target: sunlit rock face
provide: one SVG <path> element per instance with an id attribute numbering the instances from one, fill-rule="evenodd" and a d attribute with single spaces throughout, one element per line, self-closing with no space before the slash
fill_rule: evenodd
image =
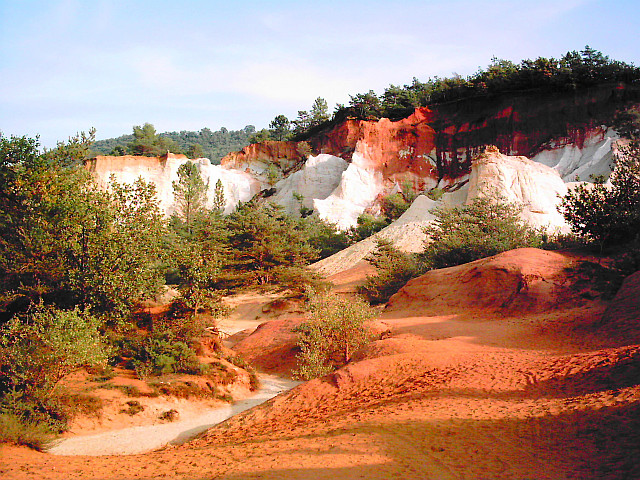
<path id="1" fill-rule="evenodd" d="M 125 156 L 99 156 L 85 162 L 85 166 L 92 174 L 94 178 L 101 187 L 106 188 L 112 179 L 119 183 L 133 184 L 138 178 L 155 185 L 159 206 L 167 215 L 171 215 L 175 210 L 175 201 L 173 193 L 173 182 L 178 180 L 177 171 L 180 165 L 190 160 L 185 156 L 170 153 L 161 157 Z M 214 187 L 219 179 L 224 187 L 226 213 L 232 212 L 240 201 L 244 202 L 249 200 L 261 190 L 261 182 L 250 174 L 242 171 L 229 169 L 216 165 L 212 165 L 207 158 L 192 160 L 196 164 L 204 181 L 209 184 L 208 199 L 208 206 L 212 207 Z"/>
<path id="2" fill-rule="evenodd" d="M 468 188 L 467 203 L 480 196 L 495 194 L 507 201 L 518 204 L 523 206 L 522 218 L 532 226 L 544 228 L 552 232 L 557 230 L 566 232 L 568 228 L 563 217 L 557 210 L 559 198 L 567 194 L 567 187 L 555 169 L 520 156 L 510 156 L 502 155 L 496 147 L 490 146 L 473 161 Z"/>
<path id="3" fill-rule="evenodd" d="M 437 202 L 421 194 L 403 215 L 389 226 L 372 236 L 313 265 L 316 270 L 325 275 L 331 275 L 347 269 L 358 263 L 375 250 L 378 238 L 392 241 L 401 250 L 407 252 L 419 252 L 423 250 L 426 237 L 423 229 L 434 220 L 433 209 L 468 204 L 480 196 L 491 195 L 522 205 L 521 218 L 534 227 L 540 227 L 551 233 L 568 231 L 568 226 L 561 215 L 557 212 L 557 206 L 560 200 L 559 196 L 566 194 L 567 188 L 556 170 L 523 157 L 502 155 L 496 147 L 489 146 L 473 161 L 468 181 L 459 188 L 443 195 Z"/>
<path id="4" fill-rule="evenodd" d="M 316 203 L 327 199 L 339 187 L 343 174 L 351 164 L 338 157 L 325 154 L 310 156 L 301 169 L 294 172 L 276 184 L 277 193 L 269 199 L 282 205 L 289 214 L 297 214 L 301 207 L 316 209 Z"/>
<path id="5" fill-rule="evenodd" d="M 220 166 L 214 166 L 205 158 L 196 161 L 203 177 L 210 185 L 210 196 L 218 179 L 224 184 L 227 214 L 241 201 L 247 201 L 258 193 L 282 205 L 289 213 L 296 214 L 302 206 L 344 229 L 354 226 L 359 215 L 364 212 L 378 213 L 384 195 L 411 188 L 416 192 L 425 192 L 435 187 L 451 187 L 469 183 L 470 192 L 482 183 L 498 183 L 511 200 L 526 199 L 531 223 L 559 225 L 559 220 L 546 198 L 537 198 L 528 184 L 533 174 L 540 176 L 544 191 L 562 192 L 561 181 L 588 180 L 590 174 L 608 174 L 616 133 L 606 126 L 620 106 L 640 100 L 640 88 L 617 85 L 605 85 L 576 92 L 544 92 L 478 97 L 416 109 L 409 117 L 395 121 L 389 119 L 365 120 L 347 118 L 313 134 L 306 142 L 288 142 L 268 141 L 248 146 L 223 158 Z M 161 206 L 170 215 L 174 208 L 172 181 L 177 180 L 177 167 L 188 160 L 183 156 L 170 154 L 161 158 L 133 157 L 101 157 L 88 161 L 87 166 L 104 186 L 113 173 L 117 181 L 130 183 L 140 176 L 156 185 Z M 487 145 L 496 145 L 503 156 L 532 158 L 533 164 L 520 160 L 487 161 L 474 170 L 471 162 L 483 153 Z M 553 179 L 547 166 L 560 175 Z"/>

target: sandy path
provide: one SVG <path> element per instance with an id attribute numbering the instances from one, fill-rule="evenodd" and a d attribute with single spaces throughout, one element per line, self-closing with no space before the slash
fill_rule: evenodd
<path id="1" fill-rule="evenodd" d="M 227 406 L 208 411 L 197 417 L 187 420 L 158 425 L 141 426 L 106 432 L 94 435 L 78 436 L 58 441 L 48 452 L 57 455 L 87 455 L 91 456 L 110 455 L 130 455 L 148 452 L 166 445 L 179 445 L 190 440 L 207 429 L 237 414 L 260 404 L 294 387 L 300 383 L 270 375 L 260 375 L 261 387 L 256 394 L 251 397 Z"/>

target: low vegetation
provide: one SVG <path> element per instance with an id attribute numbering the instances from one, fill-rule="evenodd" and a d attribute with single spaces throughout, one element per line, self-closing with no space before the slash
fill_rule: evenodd
<path id="1" fill-rule="evenodd" d="M 427 268 L 435 269 L 458 265 L 494 255 L 512 249 L 526 247 L 540 247 L 544 244 L 541 231 L 533 228 L 521 219 L 522 206 L 508 202 L 496 195 L 491 193 L 476 198 L 468 205 L 462 205 L 449 208 L 437 208 L 431 212 L 437 218 L 424 229 L 427 238 L 421 258 Z"/>
<path id="2" fill-rule="evenodd" d="M 561 201 L 560 210 L 576 235 L 588 241 L 596 243 L 601 251 L 606 247 L 640 241 L 640 143 L 636 139 L 626 146 L 621 146 L 615 156 L 615 168 L 606 184 L 601 177 L 593 184 L 581 184 L 567 194 Z"/>
<path id="3" fill-rule="evenodd" d="M 431 211 L 436 219 L 424 229 L 427 238 L 422 254 L 410 254 L 401 252 L 388 241 L 384 240 L 379 241 L 376 250 L 365 259 L 377 268 L 377 275 L 369 276 L 359 291 L 373 304 L 385 302 L 409 280 L 431 269 L 437 269 L 458 265 L 494 255 L 512 249 L 526 247 L 542 247 L 546 237 L 542 232 L 529 226 L 519 217 L 523 207 L 509 202 L 493 194 L 477 197 L 471 204 L 445 208 L 437 208 Z"/>
<path id="4" fill-rule="evenodd" d="M 297 369 L 293 374 L 298 378 L 307 380 L 325 375 L 348 363 L 354 354 L 371 340 L 371 335 L 367 327 L 366 323 L 374 317 L 374 312 L 365 300 L 357 297 L 342 298 L 334 294 L 327 292 L 318 293 L 314 292 L 309 295 L 309 320 L 301 324 L 296 330 L 298 334 L 298 340 L 297 345 L 299 349 Z"/>
<path id="5" fill-rule="evenodd" d="M 426 271 L 426 266 L 416 254 L 402 252 L 395 247 L 391 241 L 382 239 L 377 242 L 376 250 L 366 257 L 367 262 L 376 267 L 377 271 L 376 275 L 368 276 L 364 284 L 357 291 L 362 295 L 372 304 L 386 303 L 392 295 L 405 285 L 407 281 L 420 275 Z"/>

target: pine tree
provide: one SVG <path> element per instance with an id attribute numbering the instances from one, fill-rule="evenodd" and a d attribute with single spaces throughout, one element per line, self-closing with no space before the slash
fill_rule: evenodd
<path id="1" fill-rule="evenodd" d="M 206 205 L 208 185 L 204 183 L 196 164 L 192 162 L 187 162 L 179 166 L 177 173 L 178 177 L 178 181 L 172 182 L 176 207 L 174 217 L 178 219 L 184 226 L 188 233 L 190 233 L 192 224 L 199 213 L 202 213 Z"/>

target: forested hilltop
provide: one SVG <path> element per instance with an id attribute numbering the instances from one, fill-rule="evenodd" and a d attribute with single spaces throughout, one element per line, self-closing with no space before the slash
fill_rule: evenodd
<path id="1" fill-rule="evenodd" d="M 135 126 L 132 134 L 123 135 L 119 137 L 95 141 L 91 147 L 93 155 L 123 155 L 127 154 L 148 155 L 165 154 L 167 149 L 174 153 L 183 153 L 192 158 L 205 157 L 210 159 L 214 164 L 218 164 L 221 158 L 230 152 L 239 150 L 250 143 L 250 138 L 255 132 L 255 126 L 247 125 L 241 130 L 229 130 L 224 127 L 217 131 L 213 131 L 206 127 L 198 131 L 167 132 L 156 134 L 155 129 L 150 123 L 141 127 Z M 149 143 L 155 143 L 155 148 L 146 150 L 136 147 L 143 143 L 145 138 L 153 139 Z"/>
<path id="2" fill-rule="evenodd" d="M 610 84 L 638 85 L 640 81 L 640 67 L 613 59 L 586 45 L 582 51 L 569 51 L 558 59 L 541 57 L 522 60 L 519 64 L 493 56 L 489 65 L 466 77 L 454 74 L 450 77 L 433 77 L 424 82 L 414 78 L 411 84 L 401 86 L 391 84 L 380 96 L 373 91 L 351 95 L 348 105 L 338 104 L 331 114 L 327 101 L 321 97 L 317 97 L 309 110 L 300 110 L 296 119 L 291 120 L 280 113 L 267 127 L 257 131 L 253 125 L 248 125 L 241 130 L 230 131 L 223 127 L 215 132 L 206 127 L 198 132 L 188 131 L 157 133 L 151 124 L 133 127 L 133 133 L 110 139 L 96 141 L 92 146 L 92 155 L 132 155 L 158 156 L 168 152 L 186 154 L 189 158 L 207 157 L 216 165 L 227 153 L 240 150 L 249 144 L 269 140 L 308 140 L 315 134 L 349 118 L 368 120 L 383 118 L 398 120 L 410 115 L 419 107 L 433 107 L 437 105 L 451 105 L 455 108 L 458 101 L 487 98 L 493 99 L 523 92 L 547 95 L 582 91 L 599 85 Z"/>

